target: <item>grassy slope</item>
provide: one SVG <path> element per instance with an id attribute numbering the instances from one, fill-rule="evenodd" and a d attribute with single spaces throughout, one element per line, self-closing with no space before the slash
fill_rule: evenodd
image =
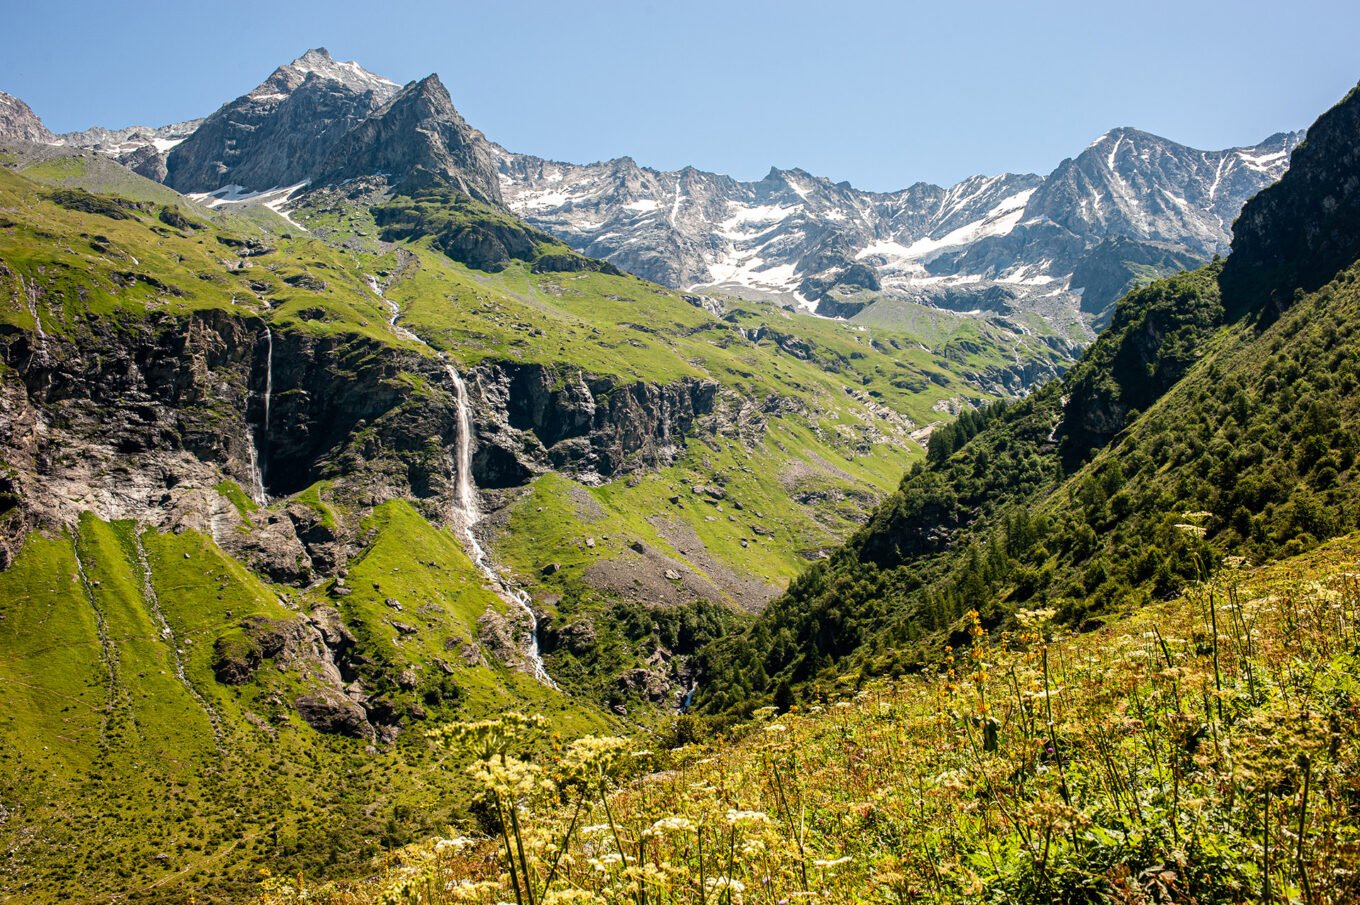
<path id="1" fill-rule="evenodd" d="M 928 660 L 965 610 L 979 608 L 989 625 L 1004 624 L 1018 606 L 1053 606 L 1071 623 L 1163 598 L 1231 553 L 1259 561 L 1305 549 L 1360 523 L 1354 503 L 1357 333 L 1360 296 L 1354 267 L 1317 292 L 1303 296 L 1274 324 L 1243 320 L 1224 325 L 1214 269 L 1184 274 L 1127 296 L 1112 328 L 1062 381 L 1013 406 L 946 461 L 913 472 L 847 547 L 802 577 L 791 594 L 769 608 L 747 643 L 712 655 L 714 674 L 741 693 L 715 704 L 773 692 L 779 679 L 805 680 L 845 655 L 891 673 Z"/>
<path id="2" fill-rule="evenodd" d="M 1053 633 L 1043 614 L 1018 631 L 991 634 L 975 626 L 969 649 L 928 675 L 865 682 L 857 675 L 777 716 L 771 708 L 712 742 L 655 753 L 608 784 L 610 809 L 563 778 L 566 758 L 539 758 L 550 791 L 532 795 L 524 823 L 529 840 L 569 840 L 552 889 L 582 901 L 634 901 L 639 853 L 645 851 L 648 899 L 697 904 L 722 896 L 726 877 L 739 884 L 746 901 L 773 902 L 810 897 L 832 902 L 1221 902 L 1274 901 L 1353 901 L 1360 858 L 1352 791 L 1360 776 L 1356 647 L 1360 601 L 1355 580 L 1360 535 L 1350 535 L 1307 554 L 1259 570 L 1233 570 L 1089 635 Z M 501 842 L 464 827 L 471 839 L 463 848 L 429 841 L 400 852 L 371 886 L 341 889 L 287 879 L 262 892 L 262 903 L 281 903 L 305 889 L 312 901 L 369 902 L 405 894 L 404 902 L 429 903 L 513 899 Z M 531 847 L 528 861 L 541 897 L 549 863 Z M 570 824 L 578 799 L 584 812 Z"/>

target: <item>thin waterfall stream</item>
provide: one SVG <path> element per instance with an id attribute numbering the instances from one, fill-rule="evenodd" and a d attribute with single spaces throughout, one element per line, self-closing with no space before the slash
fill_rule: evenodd
<path id="1" fill-rule="evenodd" d="M 400 310 L 396 303 L 386 298 L 377 278 L 369 277 L 369 286 L 390 312 L 389 324 L 398 336 L 420 344 L 434 351 L 442 363 L 453 385 L 457 420 L 457 435 L 452 466 L 455 483 L 453 504 L 454 518 L 462 530 L 472 562 L 491 583 L 504 601 L 517 607 L 528 617 L 530 628 L 525 650 L 531 673 L 536 680 L 554 689 L 559 688 L 546 669 L 539 646 L 537 617 L 532 608 L 532 599 L 527 593 L 513 585 L 497 568 L 477 538 L 474 529 L 481 516 L 477 490 L 472 473 L 472 426 L 471 409 L 466 384 L 459 372 L 443 353 L 436 350 L 414 333 L 399 325 Z"/>
<path id="2" fill-rule="evenodd" d="M 265 484 L 265 475 L 268 463 L 267 458 L 269 444 L 270 416 L 272 401 L 272 330 L 265 326 L 266 356 L 265 383 L 262 398 L 263 416 L 261 425 L 250 429 L 251 441 L 248 448 L 249 466 L 254 500 L 261 505 L 268 505 L 269 499 Z"/>

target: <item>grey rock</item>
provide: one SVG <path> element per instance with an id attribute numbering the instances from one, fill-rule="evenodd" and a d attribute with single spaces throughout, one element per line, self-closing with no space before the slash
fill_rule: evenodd
<path id="1" fill-rule="evenodd" d="M 481 133 L 471 128 L 455 109 L 447 91 L 435 74 L 407 85 L 340 138 L 313 176 L 318 183 L 334 183 L 345 179 L 382 173 L 391 174 L 399 192 L 408 193 L 435 184 L 454 188 L 478 200 L 497 205 L 501 204 L 500 183 L 491 147 Z"/>
<path id="2" fill-rule="evenodd" d="M 0 138 L 44 144 L 55 144 L 59 140 L 47 128 L 40 119 L 23 100 L 0 91 Z"/>
<path id="3" fill-rule="evenodd" d="M 166 159 L 166 183 L 182 192 L 211 192 L 233 183 L 255 191 L 296 184 L 315 175 L 344 135 L 396 93 L 398 86 L 353 64 L 336 63 L 323 48 L 311 50 L 289 64 L 279 67 L 258 87 L 208 116 L 190 136 L 172 149 Z"/>
<path id="4" fill-rule="evenodd" d="M 298 696 L 294 706 L 304 721 L 314 729 L 320 732 L 370 740 L 374 738 L 374 727 L 368 722 L 365 710 L 359 705 L 343 695 L 331 691 Z"/>

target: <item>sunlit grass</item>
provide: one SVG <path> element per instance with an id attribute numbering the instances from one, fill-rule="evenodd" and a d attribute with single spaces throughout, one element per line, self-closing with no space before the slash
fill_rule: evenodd
<path id="1" fill-rule="evenodd" d="M 350 888 L 308 887 L 302 878 L 269 881 L 263 901 L 504 902 L 528 905 L 574 901 L 647 903 L 932 902 L 1354 902 L 1360 844 L 1353 794 L 1360 777 L 1355 724 L 1360 697 L 1355 668 L 1360 619 L 1359 538 L 1353 537 L 1266 570 L 1231 569 L 1175 601 L 1149 607 L 1116 624 L 1081 636 L 1055 632 L 1049 611 L 1026 612 L 1021 631 L 989 636 L 972 614 L 964 620 L 971 642 L 947 654 L 938 673 L 859 685 L 856 678 L 781 712 L 767 707 L 727 738 L 670 750 L 648 750 L 651 742 L 598 739 L 535 746 L 536 720 L 518 717 L 441 729 L 438 741 L 460 740 L 489 804 L 483 825 L 404 849 L 386 859 L 374 880 Z"/>

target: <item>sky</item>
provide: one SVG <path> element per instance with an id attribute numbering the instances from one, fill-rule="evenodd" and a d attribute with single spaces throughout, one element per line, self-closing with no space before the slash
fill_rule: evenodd
<path id="1" fill-rule="evenodd" d="M 598 0 L 480 0 L 185 3 L 148 0 L 130 3 L 0 0 L 0 89 L 25 99 L 54 131 L 172 122 L 204 115 L 262 82 L 275 67 L 318 45 L 401 83 L 437 71 L 467 121 L 510 150 L 581 163 L 627 155 L 659 170 L 689 166 L 755 180 L 773 167 L 802 169 L 865 189 L 889 191 L 922 181 L 948 185 L 977 173 L 1046 172 L 1111 128 L 1129 125 L 1202 149 L 1254 144 L 1274 132 L 1304 128 L 1359 80 L 1360 3 L 1325 0 L 1206 2 L 1199 0 L 1038 0 L 918 2 L 907 0 Z"/>

